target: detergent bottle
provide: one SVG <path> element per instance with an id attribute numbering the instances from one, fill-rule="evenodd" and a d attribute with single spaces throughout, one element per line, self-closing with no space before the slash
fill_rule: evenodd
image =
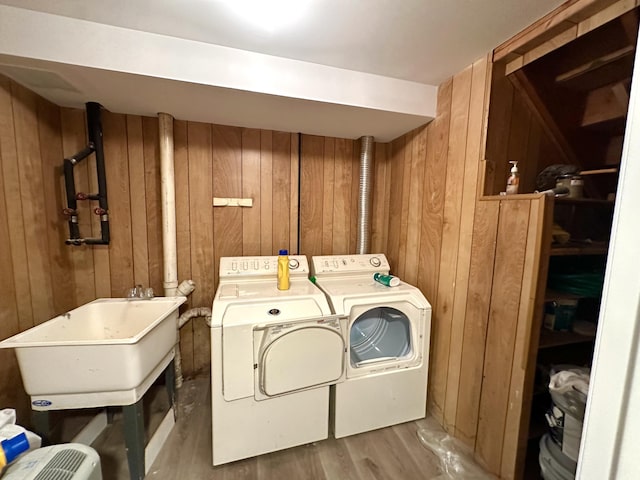
<path id="1" fill-rule="evenodd" d="M 277 288 L 280 290 L 288 290 L 290 286 L 289 269 L 289 259 L 287 250 L 279 250 L 278 262 L 277 277 Z"/>

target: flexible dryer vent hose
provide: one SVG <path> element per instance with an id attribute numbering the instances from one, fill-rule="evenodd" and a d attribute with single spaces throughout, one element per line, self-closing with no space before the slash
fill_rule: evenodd
<path id="1" fill-rule="evenodd" d="M 357 241 L 357 249 L 356 253 L 361 254 L 369 253 L 370 225 L 371 211 L 370 213 L 371 199 L 371 187 L 373 163 L 374 137 L 370 136 L 361 136 L 360 174 L 358 208 Z"/>

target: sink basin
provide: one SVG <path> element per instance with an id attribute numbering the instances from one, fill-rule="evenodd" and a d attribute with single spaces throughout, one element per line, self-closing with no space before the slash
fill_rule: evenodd
<path id="1" fill-rule="evenodd" d="M 135 403 L 172 360 L 177 339 L 177 319 L 179 306 L 186 301 L 186 297 L 157 297 L 149 300 L 98 299 L 0 342 L 0 348 L 15 348 L 25 390 L 31 397 L 33 409 L 39 410 L 94 407 L 98 406 L 125 405 Z"/>

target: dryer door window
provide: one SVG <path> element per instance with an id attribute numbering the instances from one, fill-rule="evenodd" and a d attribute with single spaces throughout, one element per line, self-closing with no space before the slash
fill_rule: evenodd
<path id="1" fill-rule="evenodd" d="M 389 307 L 376 307 L 363 313 L 352 323 L 350 331 L 350 362 L 353 369 L 379 362 L 402 359 L 412 354 L 411 322 L 406 315 L 397 309 Z"/>

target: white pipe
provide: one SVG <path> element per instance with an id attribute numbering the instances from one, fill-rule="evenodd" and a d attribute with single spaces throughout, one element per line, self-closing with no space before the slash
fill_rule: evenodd
<path id="1" fill-rule="evenodd" d="M 158 113 L 159 123 L 159 151 L 160 157 L 161 179 L 162 226 L 163 244 L 164 280 L 163 284 L 165 296 L 173 296 L 177 295 L 178 282 L 177 277 L 177 251 L 176 228 L 175 193 L 174 156 L 173 133 L 173 117 L 166 113 Z"/>
<path id="2" fill-rule="evenodd" d="M 184 312 L 178 319 L 178 329 L 182 328 L 190 319 L 198 317 L 204 317 L 207 321 L 207 325 L 210 326 L 210 321 L 212 313 L 211 309 L 207 307 L 195 307 Z"/>
<path id="3" fill-rule="evenodd" d="M 177 295 L 184 296 L 186 296 L 185 297 L 189 295 L 194 291 L 195 287 L 195 283 L 193 280 L 189 279 L 190 280 L 185 280 L 182 282 L 180 284 L 177 288 Z"/>
<path id="4" fill-rule="evenodd" d="M 174 362 L 175 378 L 175 385 L 178 390 L 183 384 L 181 352 L 179 346 L 180 338 L 179 333 L 181 328 L 190 320 L 197 317 L 204 317 L 206 323 L 210 328 L 211 324 L 211 320 L 212 312 L 210 308 L 206 307 L 199 307 L 186 310 L 178 319 L 178 342 L 175 352 Z"/>

